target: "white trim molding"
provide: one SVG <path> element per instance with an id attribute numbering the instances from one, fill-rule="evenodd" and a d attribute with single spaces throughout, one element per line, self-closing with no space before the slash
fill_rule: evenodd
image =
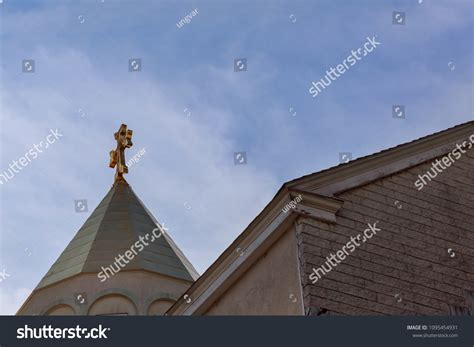
<path id="1" fill-rule="evenodd" d="M 167 315 L 197 315 L 204 314 L 221 295 L 243 274 L 287 231 L 294 231 L 294 222 L 300 215 L 328 222 L 334 223 L 336 213 L 342 205 L 343 201 L 338 199 L 323 196 L 312 193 L 295 190 L 281 192 L 273 199 L 271 208 L 266 217 L 250 225 L 192 287 L 168 310 Z M 284 212 L 282 208 L 298 195 L 303 199 L 294 208 Z"/>

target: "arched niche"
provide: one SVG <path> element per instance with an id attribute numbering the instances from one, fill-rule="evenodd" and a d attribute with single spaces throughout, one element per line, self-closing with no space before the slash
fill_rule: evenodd
<path id="1" fill-rule="evenodd" d="M 137 310 L 136 306 L 132 300 L 126 296 L 122 294 L 114 293 L 109 293 L 98 298 L 91 304 L 87 315 L 137 315 Z"/>
<path id="2" fill-rule="evenodd" d="M 66 304 L 59 304 L 50 308 L 46 311 L 45 315 L 51 316 L 60 315 L 68 316 L 69 315 L 74 315 L 76 314 L 74 308 Z"/>
<path id="3" fill-rule="evenodd" d="M 164 315 L 164 314 L 175 302 L 176 301 L 169 299 L 165 298 L 161 298 L 152 302 L 149 306 L 147 311 L 147 315 Z"/>

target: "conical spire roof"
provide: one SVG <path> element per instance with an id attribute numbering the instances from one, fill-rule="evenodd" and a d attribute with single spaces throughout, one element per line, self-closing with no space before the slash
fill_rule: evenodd
<path id="1" fill-rule="evenodd" d="M 133 244 L 138 241 L 140 236 L 144 237 L 148 233 L 151 237 L 153 229 L 158 228 L 158 223 L 125 180 L 121 179 L 116 181 L 108 193 L 77 233 L 63 252 L 38 285 L 36 289 L 44 287 L 81 273 L 100 273 L 102 268 L 113 264 L 116 257 L 130 249 Z M 197 272 L 166 232 L 139 252 L 121 271 L 136 270 L 145 270 L 185 280 L 192 281 L 196 280 L 199 276 Z"/>

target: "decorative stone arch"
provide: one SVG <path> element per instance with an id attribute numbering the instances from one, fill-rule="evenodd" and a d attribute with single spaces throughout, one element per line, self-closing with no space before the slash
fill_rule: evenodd
<path id="1" fill-rule="evenodd" d="M 143 307 L 143 311 L 147 315 L 151 315 L 164 314 L 170 306 L 171 307 L 178 299 L 180 296 L 165 292 L 158 292 L 148 297 L 145 301 Z"/>
<path id="2" fill-rule="evenodd" d="M 45 315 L 43 316 L 52 315 L 77 315 L 77 310 L 75 309 L 75 305 L 73 300 L 69 299 L 60 299 L 51 303 L 43 309 L 40 313 L 40 315 Z"/>
<path id="3" fill-rule="evenodd" d="M 130 315 L 137 315 L 142 314 L 139 309 L 140 305 L 139 304 L 140 300 L 136 295 L 131 292 L 127 290 L 116 288 L 111 288 L 99 292 L 91 298 L 90 303 L 87 308 L 87 315 L 104 314 L 115 314 L 126 313 Z M 117 306 L 126 311 L 127 312 L 108 312 L 100 313 L 100 306 L 98 312 L 94 312 L 99 304 L 100 305 L 108 306 L 104 304 L 104 300 L 108 300 L 109 298 L 110 300 L 109 306 L 114 300 Z"/>

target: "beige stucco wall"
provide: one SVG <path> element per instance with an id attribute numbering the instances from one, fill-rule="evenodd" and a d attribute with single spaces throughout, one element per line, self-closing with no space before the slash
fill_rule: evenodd
<path id="1" fill-rule="evenodd" d="M 304 313 L 302 306 L 302 299 L 297 256 L 297 246 L 294 228 L 290 228 L 272 246 L 264 255 L 251 266 L 249 270 L 240 277 L 210 308 L 204 315 L 300 315 Z"/>
<path id="2" fill-rule="evenodd" d="M 187 290 L 191 283 L 181 280 L 146 271 L 123 271 L 101 283 L 96 274 L 81 274 L 35 292 L 27 301 L 18 313 L 20 315 L 72 314 L 85 315 L 114 314 L 145 315 L 150 312 L 152 314 L 161 314 Z M 77 294 L 84 294 L 84 301 L 81 305 L 76 298 Z M 156 302 L 164 302 L 159 304 Z"/>

